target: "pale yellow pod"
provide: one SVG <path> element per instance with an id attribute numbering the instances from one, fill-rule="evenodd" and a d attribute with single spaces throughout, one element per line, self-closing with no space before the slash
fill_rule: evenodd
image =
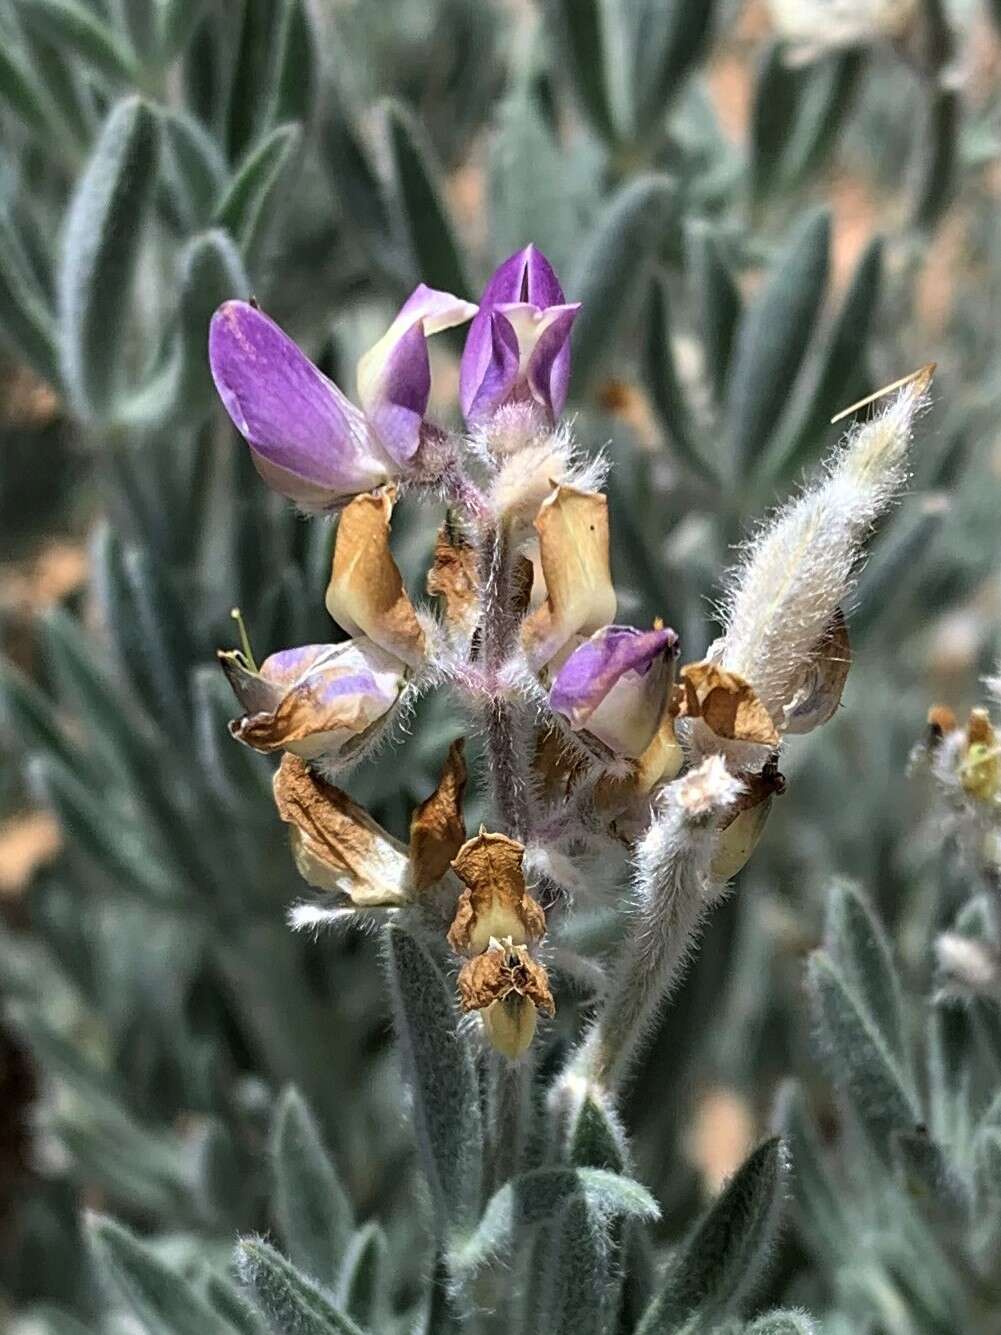
<path id="1" fill-rule="evenodd" d="M 768 797 L 760 803 L 739 813 L 735 818 L 720 834 L 715 854 L 711 863 L 711 874 L 714 880 L 725 881 L 732 879 L 746 864 L 760 839 L 772 804 L 772 798 Z"/>
<path id="2" fill-rule="evenodd" d="M 529 998 L 516 992 L 510 992 L 507 996 L 492 1003 L 481 1012 L 485 1031 L 492 1046 L 503 1055 L 512 1060 L 519 1058 L 529 1047 L 535 1034 L 537 1025 L 537 1013 L 535 1005 Z"/>

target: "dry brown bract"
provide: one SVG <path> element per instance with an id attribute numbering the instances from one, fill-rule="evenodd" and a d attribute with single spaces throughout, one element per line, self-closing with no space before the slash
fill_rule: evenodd
<path id="1" fill-rule="evenodd" d="M 824 724 L 832 717 L 840 702 L 852 662 L 852 652 L 843 611 L 839 607 L 825 635 L 818 646 L 816 653 L 802 674 L 802 678 L 789 703 L 785 706 L 783 731 L 790 734 L 805 734 Z"/>
<path id="2" fill-rule="evenodd" d="M 286 753 L 274 779 L 274 796 L 280 818 L 292 826 L 291 839 L 296 866 L 306 882 L 318 888 L 344 894 L 358 907 L 399 906 L 410 899 L 410 870 L 406 847 L 393 838 L 343 791 L 320 778 L 299 758 Z"/>
<path id="3" fill-rule="evenodd" d="M 779 741 L 779 735 L 767 710 L 747 681 L 737 674 L 726 670 L 711 661 L 707 660 L 682 667 L 680 675 L 685 689 L 685 699 L 680 710 L 683 716 L 700 718 L 713 733 L 722 738 L 755 743 L 775 747 Z"/>
<path id="4" fill-rule="evenodd" d="M 414 889 L 419 892 L 440 879 L 446 872 L 465 840 L 466 832 L 462 809 L 467 773 L 464 757 L 464 741 L 460 737 L 451 744 L 439 783 L 434 792 L 413 813 L 410 826 L 410 861 Z"/>
<path id="5" fill-rule="evenodd" d="M 481 1010 L 506 999 L 513 994 L 527 998 L 539 1010 L 550 1016 L 556 1012 L 545 967 L 532 959 L 526 946 L 513 944 L 509 939 L 502 942 L 495 939 L 487 950 L 466 962 L 459 974 L 458 987 L 464 1011 Z"/>
<path id="6" fill-rule="evenodd" d="M 482 832 L 464 844 L 451 864 L 467 888 L 462 892 L 448 935 L 449 943 L 457 953 L 477 954 L 487 948 L 492 938 L 509 938 L 517 945 L 538 940 L 545 933 L 545 916 L 539 904 L 527 893 L 522 868 L 524 847 L 503 835 Z"/>
<path id="7" fill-rule="evenodd" d="M 389 547 L 390 521 L 395 500 L 395 489 L 389 487 L 355 497 L 345 508 L 340 518 L 334 550 L 331 575 L 326 594 L 326 607 L 333 619 L 351 636 L 364 635 L 411 667 L 417 667 L 424 658 L 425 638 Z"/>

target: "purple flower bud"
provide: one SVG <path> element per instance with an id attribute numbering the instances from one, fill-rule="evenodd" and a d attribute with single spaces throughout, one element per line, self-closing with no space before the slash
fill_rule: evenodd
<path id="1" fill-rule="evenodd" d="M 544 256 L 530 245 L 504 262 L 496 271 L 484 291 L 479 310 L 470 327 L 460 369 L 460 404 L 467 421 L 473 423 L 493 414 L 503 403 L 531 400 L 539 404 L 553 421 L 559 416 L 567 400 L 570 366 L 570 332 L 580 304 L 567 304 L 556 275 Z"/>
<path id="2" fill-rule="evenodd" d="M 464 322 L 476 315 L 477 307 L 452 295 L 420 284 L 408 299 L 385 335 L 360 359 L 357 370 L 357 384 L 359 400 L 383 448 L 401 467 L 411 462 L 420 444 L 420 431 L 430 398 L 431 376 L 426 337 Z"/>
<path id="3" fill-rule="evenodd" d="M 357 746 L 362 736 L 393 708 L 404 683 L 405 668 L 399 660 L 363 637 L 333 645 L 308 645 L 274 653 L 256 671 L 237 650 L 218 655 L 234 692 L 247 713 L 229 725 L 233 736 L 261 752 L 285 749 L 305 759 L 348 753 Z"/>
<path id="4" fill-rule="evenodd" d="M 554 712 L 564 717 L 574 731 L 584 729 L 617 754 L 639 758 L 655 735 L 671 684 L 673 663 L 679 642 L 674 630 L 656 629 L 644 632 L 630 627 L 612 625 L 603 628 L 581 643 L 563 663 L 550 690 L 549 703 Z"/>
<path id="5" fill-rule="evenodd" d="M 213 315 L 209 336 L 209 358 L 213 378 L 227 412 L 252 449 L 254 463 L 268 485 L 307 509 L 328 509 L 341 498 L 363 492 L 386 482 L 395 471 L 376 441 L 364 414 L 315 366 L 277 324 L 253 306 L 241 301 L 228 301 Z"/>

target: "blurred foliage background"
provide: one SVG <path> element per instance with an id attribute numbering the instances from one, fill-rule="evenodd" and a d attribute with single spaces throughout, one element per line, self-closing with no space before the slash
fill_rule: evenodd
<path id="1" fill-rule="evenodd" d="M 323 606 L 332 527 L 299 517 L 263 487 L 214 397 L 204 352 L 209 315 L 224 297 L 253 295 L 340 382 L 418 280 L 473 298 L 497 261 L 531 239 L 552 259 L 580 313 L 570 403 L 583 446 L 610 454 L 614 565 L 624 620 L 665 616 L 693 660 L 714 636 L 712 601 L 732 548 L 838 437 L 832 413 L 923 363 L 937 361 L 936 406 L 922 426 L 911 493 L 877 538 L 850 617 L 856 661 L 838 720 L 788 749 L 789 787 L 736 891 L 717 914 L 623 1109 L 641 1178 L 663 1206 L 659 1242 L 676 1243 L 777 1114 L 794 1142 L 793 1198 L 760 1304 L 803 1305 L 838 1333 L 997 1330 L 1001 1306 L 970 1260 L 1001 1240 L 1001 1113 L 983 1120 L 1001 1071 L 997 1007 L 935 999 L 930 943 L 978 889 L 944 848 L 906 759 L 934 700 L 968 706 L 997 656 L 1001 593 L 1001 337 L 1001 9 L 995 0 L 915 0 L 899 33 L 869 27 L 838 46 L 830 7 L 815 0 L 817 49 L 794 51 L 757 0 L 0 0 L 0 595 L 4 746 L 0 764 L 0 1318 L 55 1335 L 124 1328 L 125 1298 L 99 1282 L 81 1234 L 81 1210 L 107 1211 L 136 1230 L 220 1312 L 235 1300 L 226 1274 L 234 1234 L 282 1228 L 267 1151 L 275 1097 L 293 1082 L 314 1111 L 359 1224 L 379 1218 L 379 1330 L 412 1330 L 426 1267 L 419 1176 L 403 1102 L 376 939 L 293 939 L 283 922 L 297 879 L 270 802 L 270 765 L 226 737 L 231 705 L 212 653 L 233 641 L 230 607 L 242 606 L 260 652 L 332 635 Z M 845 1067 L 825 1071 L 803 989 L 805 957 L 821 942 L 835 875 L 856 878 L 890 931 L 905 990 L 906 1044 L 919 1058 L 916 1087 L 944 1174 L 981 1193 L 964 1219 L 898 1156 L 879 1172 L 843 1110 Z M 404 745 L 352 776 L 351 791 L 394 831 L 429 790 L 455 726 L 444 701 L 429 701 Z M 437 516 L 400 512 L 393 538 L 411 589 L 421 590 Z M 435 387 L 445 412 L 454 393 L 457 343 L 440 340 Z M 607 923 L 576 919 L 581 939 Z"/>

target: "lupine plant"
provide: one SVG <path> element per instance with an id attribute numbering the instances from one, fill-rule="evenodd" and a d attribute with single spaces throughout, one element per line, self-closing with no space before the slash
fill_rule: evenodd
<path id="1" fill-rule="evenodd" d="M 3 605 L 1 812 L 51 811 L 63 850 L 24 887 L 0 882 L 0 1320 L 22 1335 L 536 1335 L 941 1335 L 998 1329 L 1001 1216 L 997 737 L 975 681 L 999 659 L 997 87 L 991 76 L 997 0 L 384 0 L 0 0 L 0 525 L 26 560 L 52 530 L 86 545 L 89 582 L 32 619 Z"/>

